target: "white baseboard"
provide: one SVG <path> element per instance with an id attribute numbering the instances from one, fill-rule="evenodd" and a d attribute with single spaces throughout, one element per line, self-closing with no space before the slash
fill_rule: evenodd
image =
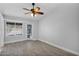
<path id="1" fill-rule="evenodd" d="M 23 40 L 19 40 L 9 41 L 5 42 L 5 44 L 11 43 L 18 42 L 26 40 L 27 39 L 21 39 Z"/>
<path id="2" fill-rule="evenodd" d="M 39 39 L 39 41 L 41 41 L 51 45 L 61 49 L 68 52 L 72 53 L 79 56 L 79 53 L 66 48 L 60 46 L 50 42 L 43 40 Z"/>
<path id="3" fill-rule="evenodd" d="M 27 39 L 18 40 L 12 41 L 5 42 L 4 44 L 12 43 L 17 42 L 19 42 L 27 40 L 37 40 L 35 39 L 31 39 L 27 38 Z"/>

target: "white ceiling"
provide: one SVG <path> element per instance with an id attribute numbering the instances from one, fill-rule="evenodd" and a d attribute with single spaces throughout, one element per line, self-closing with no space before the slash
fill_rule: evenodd
<path id="1" fill-rule="evenodd" d="M 21 8 L 26 8 L 31 9 L 32 7 L 31 3 L 0 3 L 0 12 L 1 12 L 5 15 L 7 15 L 19 17 L 25 18 L 34 19 L 29 15 L 31 14 L 26 15 L 23 13 L 27 12 L 29 12 L 24 10 Z M 35 19 L 42 18 L 51 13 L 49 12 L 54 9 L 58 4 L 52 3 L 36 3 L 35 7 L 36 6 L 38 6 L 42 9 L 40 10 L 44 12 L 44 15 L 43 16 L 39 15 L 36 17 L 35 18 Z"/>

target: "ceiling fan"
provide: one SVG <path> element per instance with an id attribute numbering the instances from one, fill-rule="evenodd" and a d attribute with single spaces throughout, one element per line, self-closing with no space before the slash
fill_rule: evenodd
<path id="1" fill-rule="evenodd" d="M 40 7 L 35 7 L 35 3 L 32 3 L 33 8 L 32 9 L 22 8 L 25 10 L 30 11 L 24 14 L 30 14 L 31 12 L 32 16 L 40 15 L 44 15 L 44 13 L 40 11 Z"/>

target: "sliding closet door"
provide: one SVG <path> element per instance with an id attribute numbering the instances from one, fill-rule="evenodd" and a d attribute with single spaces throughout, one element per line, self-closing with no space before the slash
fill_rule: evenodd
<path id="1" fill-rule="evenodd" d="M 4 43 L 4 20 L 2 15 L 0 13 L 0 52 L 2 47 L 3 47 Z"/>

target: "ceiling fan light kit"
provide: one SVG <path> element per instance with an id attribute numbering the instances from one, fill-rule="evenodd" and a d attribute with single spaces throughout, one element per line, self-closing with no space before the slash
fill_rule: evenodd
<path id="1" fill-rule="evenodd" d="M 40 7 L 35 7 L 35 3 L 32 3 L 33 8 L 32 9 L 22 8 L 25 10 L 30 11 L 24 14 L 27 14 L 31 13 L 31 17 L 32 15 L 33 17 L 37 15 L 44 15 L 44 13 L 42 12 L 40 12 Z"/>

